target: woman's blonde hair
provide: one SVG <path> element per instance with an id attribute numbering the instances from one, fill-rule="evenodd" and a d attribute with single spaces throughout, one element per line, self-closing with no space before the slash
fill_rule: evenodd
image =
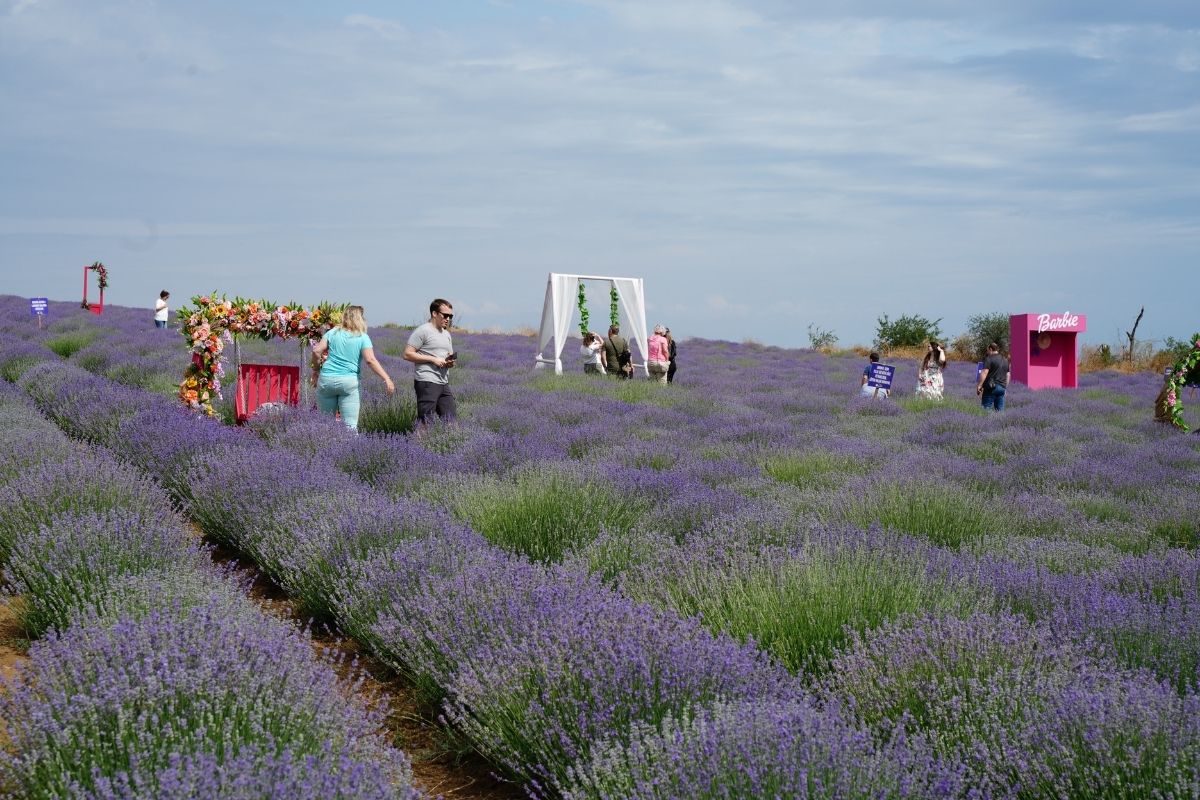
<path id="1" fill-rule="evenodd" d="M 367 332 L 367 324 L 364 315 L 364 310 L 362 306 L 352 305 L 347 308 L 343 314 L 341 322 L 341 327 L 346 331 L 357 334 L 363 334 Z"/>

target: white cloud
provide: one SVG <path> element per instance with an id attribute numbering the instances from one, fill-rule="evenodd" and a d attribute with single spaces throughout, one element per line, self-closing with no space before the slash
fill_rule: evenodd
<path id="1" fill-rule="evenodd" d="M 1127 132 L 1146 133 L 1183 132 L 1200 130 L 1200 104 L 1191 107 L 1151 113 L 1128 116 L 1119 121 L 1118 128 Z"/>
<path id="2" fill-rule="evenodd" d="M 750 307 L 743 303 L 733 302 L 725 296 L 721 294 L 710 294 L 705 298 L 707 307 L 712 311 L 727 315 L 731 314 L 741 316 L 747 315 L 750 311 Z"/>
<path id="3" fill-rule="evenodd" d="M 648 2 L 641 0 L 582 0 L 586 4 L 602 8 L 620 23 L 639 31 L 680 32 L 703 32 L 721 34 L 763 24 L 761 16 L 741 5 L 720 0 L 655 0 Z"/>
<path id="4" fill-rule="evenodd" d="M 286 13 L 287 25 L 264 26 L 258 14 L 138 2 L 98 7 L 78 0 L 55 0 L 0 19 L 0 37 L 14 78 L 0 86 L 0 104 L 8 111 L 0 142 L 17 177 L 0 185 L 0 271 L 15 263 L 75 263 L 78 248 L 154 240 L 153 261 L 196 267 L 219 263 L 247 281 L 251 264 L 265 294 L 290 262 L 311 265 L 312 274 L 364 275 L 361 293 L 393 279 L 391 254 L 402 251 L 413 275 L 449 266 L 465 287 L 500 274 L 495 292 L 480 290 L 474 324 L 516 325 L 550 269 L 644 275 L 675 322 L 692 333 L 740 338 L 750 311 L 726 285 L 729 274 L 768 293 L 777 312 L 754 331 L 765 339 L 802 342 L 807 321 L 836 329 L 845 342 L 864 340 L 879 312 L 944 314 L 921 287 L 931 276 L 957 289 L 963 314 L 987 310 L 969 290 L 981 274 L 1001 274 L 1007 287 L 1034 275 L 1040 288 L 1070 293 L 1127 257 L 1170 273 L 1193 261 L 1200 180 L 1185 136 L 1200 126 L 1196 32 L 1141 26 L 1095 28 L 1054 21 L 1020 30 L 941 12 L 937 21 L 789 16 L 781 2 L 594 2 L 587 13 L 552 2 L 538 13 L 397 8 L 388 19 L 362 14 Z M 888 308 L 863 307 L 863 285 L 875 285 Z"/>
<path id="5" fill-rule="evenodd" d="M 410 33 L 404 25 L 394 21 L 362 14 L 353 14 L 346 17 L 343 21 L 343 25 L 348 28 L 368 30 L 387 40 L 393 40 L 402 41 L 410 38 Z"/>

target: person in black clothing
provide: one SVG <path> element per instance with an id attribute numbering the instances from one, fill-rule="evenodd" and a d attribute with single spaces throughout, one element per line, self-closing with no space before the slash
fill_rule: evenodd
<path id="1" fill-rule="evenodd" d="M 671 333 L 669 328 L 666 328 L 665 335 L 668 341 L 669 365 L 667 376 L 667 382 L 672 384 L 676 369 L 676 343 Z"/>
<path id="2" fill-rule="evenodd" d="M 985 408 L 992 408 L 997 411 L 1002 411 L 1005 403 L 1005 397 L 1009 371 L 1009 365 L 1007 361 L 999 352 L 999 345 L 993 342 L 988 345 L 986 357 L 977 384 L 977 393 L 981 398 L 981 405 Z"/>

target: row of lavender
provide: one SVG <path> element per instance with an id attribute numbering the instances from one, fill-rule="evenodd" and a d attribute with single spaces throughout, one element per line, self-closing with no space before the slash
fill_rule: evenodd
<path id="1" fill-rule="evenodd" d="M 898 796 L 956 795 L 956 770 L 934 762 L 923 747 L 900 743 L 879 746 L 832 710 L 820 710 L 794 678 L 755 649 L 708 633 L 698 624 L 631 602 L 580 570 L 541 566 L 507 555 L 435 508 L 382 496 L 325 462 L 295 459 L 295 469 L 272 471 L 286 453 L 60 363 L 48 362 L 28 369 L 19 382 L 58 423 L 106 445 L 166 480 L 208 534 L 253 556 L 277 581 L 303 598 L 315 613 L 334 617 L 443 706 L 453 728 L 540 794 L 629 797 L 630 780 L 681 782 L 678 796 L 691 796 L 715 746 L 725 753 L 726 787 L 748 736 L 775 741 L 771 731 L 787 732 L 789 744 L 763 763 L 762 777 L 741 776 L 750 795 L 807 791 Z M 656 759 L 641 766 L 644 775 L 586 759 L 595 744 L 621 745 L 636 733 L 645 738 L 665 725 L 685 728 L 691 741 L 687 767 Z"/>
<path id="2" fill-rule="evenodd" d="M 338 441 L 337 429 L 303 414 L 260 427 L 264 437 L 408 496 L 423 495 L 469 519 L 492 540 L 542 559 L 570 561 L 552 581 L 552 597 L 593 572 L 614 577 L 625 592 L 700 616 L 711 626 L 754 637 L 803 673 L 805 698 L 821 707 L 822 732 L 871 729 L 873 748 L 897 743 L 896 726 L 929 733 L 932 744 L 909 738 L 918 753 L 933 749 L 944 791 L 954 792 L 953 774 L 983 793 L 1124 794 L 1153 786 L 1182 797 L 1195 789 L 1195 734 L 1188 722 L 1196 673 L 1195 560 L 1152 529 L 1130 525 L 1106 542 L 1111 530 L 1099 524 L 1078 539 L 1033 536 L 1056 531 L 1027 527 L 1020 538 L 967 529 L 952 517 L 939 535 L 928 529 L 930 512 L 972 511 L 945 492 L 887 522 L 894 528 L 924 526 L 923 535 L 955 551 L 900 535 L 829 528 L 808 531 L 797 520 L 863 519 L 864 506 L 849 501 L 843 487 L 880 491 L 925 468 L 937 478 L 921 488 L 931 493 L 963 472 L 920 446 L 889 454 L 887 440 L 911 443 L 913 417 L 973 426 L 976 437 L 995 440 L 1004 434 L 959 410 L 855 404 L 839 414 L 833 392 L 792 392 L 781 408 L 771 406 L 766 392 L 725 392 L 726 402 L 694 395 L 664 395 L 643 386 L 542 381 L 531 388 L 555 399 L 534 404 L 524 379 L 494 349 L 486 360 L 500 367 L 467 387 L 475 406 L 471 422 L 416 438 Z M 738 752 L 769 751 L 754 761 L 755 774 L 772 776 L 770 749 L 804 726 L 787 716 L 766 722 L 756 700 L 738 703 L 724 693 L 714 702 L 688 700 L 670 716 L 618 719 L 606 742 L 556 764 L 593 793 L 632 796 L 639 776 L 660 776 L 637 790 L 646 796 L 667 796 L 681 784 L 660 777 L 665 764 L 698 797 L 695 779 L 728 791 L 747 771 L 717 758 L 680 770 L 679 740 L 714 751 L 713 736 Z M 496 757 L 520 772 L 522 758 L 542 757 L 533 730 L 556 736 L 554 709 L 539 694 L 530 726 L 529 697 L 523 696 L 475 735 L 477 742 L 499 734 Z M 468 644 L 435 640 L 450 634 L 434 627 L 434 666 L 413 669 L 419 647 L 409 644 L 390 658 L 437 694 L 453 687 L 480 626 L 511 633 L 494 614 L 475 627 L 456 621 Z M 1195 469 L 1195 453 L 1119 417 L 1102 423 L 1107 435 L 1140 433 L 1163 452 L 1167 489 Z M 853 430 L 860 420 L 870 422 L 873 440 L 840 453 L 824 428 L 774 424 L 773 414 L 794 423 L 812 411 L 829 413 L 831 425 Z M 1014 414 L 1015 428 L 1068 432 L 1055 443 L 1060 454 L 1097 438 L 1092 430 Z M 403 637 L 415 619 L 446 619 L 475 607 L 454 593 L 448 611 L 406 609 L 390 635 Z M 353 627 L 354 580 L 343 601 L 334 587 L 311 586 L 314 607 L 327 602 Z M 422 555 L 416 572 L 457 576 L 458 565 Z M 667 439 L 686 428 L 704 444 L 699 453 Z M 539 692 L 541 672 L 519 671 L 518 684 Z M 1125 480 L 1122 498 L 1144 503 L 1137 480 Z M 702 420 L 680 426 L 669 412 L 683 407 Z M 339 567 L 347 575 L 369 560 L 369 549 Z M 913 639 L 922 643 L 896 668 L 896 652 Z M 504 575 L 491 554 L 479 574 Z M 312 571 L 300 569 L 294 584 L 302 594 Z M 338 486 L 338 475 L 317 471 L 317 482 Z M 599 470 L 581 469 L 570 460 L 594 458 Z M 740 425 L 712 425 L 719 416 L 740 416 Z M 379 626 L 366 624 L 359 632 L 369 642 Z M 638 660 L 639 648 L 624 648 L 623 657 Z M 635 411 L 637 424 L 613 425 Z M 1128 459 L 1129 445 L 1113 454 Z"/>
<path id="3" fill-rule="evenodd" d="M 215 568 L 207 552 L 186 535 L 183 522 L 160 487 L 103 450 L 69 440 L 9 384 L 0 384 L 0 436 L 9 459 L 0 474 L 0 563 L 21 622 L 32 642 L 29 660 L 0 689 L 0 713 L 8 743 L 0 759 L 0 788 L 9 796 L 32 798 L 380 798 L 413 797 L 406 758 L 380 738 L 378 714 L 346 700 L 353 687 L 338 680 L 333 655 L 315 655 L 306 633 L 261 613 L 227 572 Z"/>

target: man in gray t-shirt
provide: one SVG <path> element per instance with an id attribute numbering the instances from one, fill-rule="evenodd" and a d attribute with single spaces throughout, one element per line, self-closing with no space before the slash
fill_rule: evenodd
<path id="1" fill-rule="evenodd" d="M 449 329 L 453 318 L 453 307 L 448 301 L 438 298 L 430 303 L 430 320 L 416 328 L 410 336 L 403 355 L 404 359 L 415 364 L 414 382 L 419 422 L 429 422 L 435 414 L 443 420 L 453 420 L 456 415 L 456 402 L 449 385 L 448 371 L 454 366 L 456 358 Z"/>

